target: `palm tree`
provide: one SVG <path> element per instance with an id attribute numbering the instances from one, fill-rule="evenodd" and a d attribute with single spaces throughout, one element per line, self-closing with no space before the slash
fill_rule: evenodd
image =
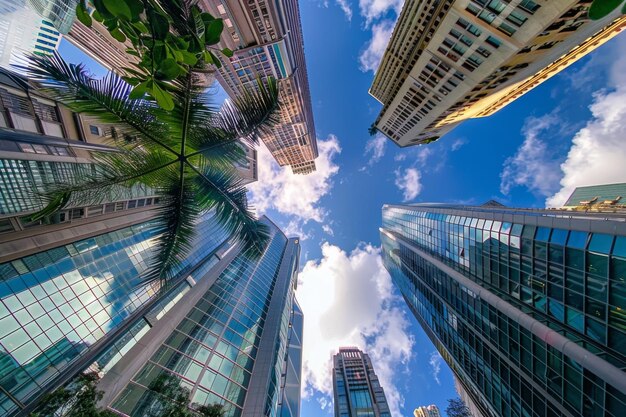
<path id="1" fill-rule="evenodd" d="M 97 117 L 100 121 L 113 124 L 123 133 L 131 134 L 138 139 L 129 144 L 117 144 L 119 151 L 94 155 L 95 174 L 66 183 L 52 185 L 41 193 L 47 205 L 32 218 L 43 218 L 67 206 L 90 205 L 112 200 L 133 186 L 149 186 L 161 199 L 153 225 L 158 232 L 155 254 L 144 277 L 146 281 L 161 279 L 166 284 L 190 250 L 195 233 L 195 223 L 202 214 L 213 211 L 220 224 L 237 237 L 246 250 L 258 253 L 264 248 L 268 235 L 267 228 L 255 218 L 247 204 L 246 191 L 233 165 L 245 157 L 239 141 L 257 145 L 259 136 L 278 122 L 279 98 L 277 83 L 274 79 L 257 80 L 258 87 L 227 103 L 218 111 L 211 106 L 198 75 L 220 61 L 208 48 L 217 42 L 224 24 L 203 12 L 190 0 L 117 0 L 113 2 L 95 1 L 93 17 L 102 21 L 121 43 L 129 38 L 134 46 L 128 51 L 140 59 L 139 63 L 127 69 L 124 77 L 111 73 L 102 79 L 93 79 L 82 65 L 67 64 L 60 56 L 32 56 L 27 70 L 45 91 L 76 112 Z M 82 21 L 88 20 L 81 13 L 81 4 L 76 12 Z M 229 56 L 233 53 L 223 49 L 222 54 Z"/>

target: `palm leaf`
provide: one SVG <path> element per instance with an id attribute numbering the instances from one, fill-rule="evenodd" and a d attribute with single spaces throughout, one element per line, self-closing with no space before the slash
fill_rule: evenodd
<path id="1" fill-rule="evenodd" d="M 207 169 L 201 172 L 196 168 L 192 168 L 198 175 L 194 178 L 195 202 L 202 211 L 214 210 L 217 221 L 227 229 L 230 233 L 238 236 L 238 240 L 242 243 L 244 250 L 250 250 L 260 254 L 263 250 L 269 237 L 269 230 L 266 225 L 256 220 L 247 202 L 246 189 L 241 184 L 241 180 L 234 171 L 222 171 Z"/>
<path id="2" fill-rule="evenodd" d="M 167 124 L 160 120 L 155 113 L 155 106 L 144 100 L 133 100 L 128 97 L 131 87 L 119 76 L 111 72 L 101 79 L 94 79 L 87 72 L 82 64 L 78 65 L 66 63 L 56 51 L 55 54 L 42 56 L 34 55 L 29 56 L 30 65 L 23 68 L 31 77 L 42 86 L 42 90 L 54 97 L 76 112 L 97 117 L 101 122 L 113 124 L 122 132 L 137 133 L 140 139 L 144 139 L 142 145 L 147 146 L 159 145 L 164 148 L 172 151 L 177 142 L 172 139 Z"/>

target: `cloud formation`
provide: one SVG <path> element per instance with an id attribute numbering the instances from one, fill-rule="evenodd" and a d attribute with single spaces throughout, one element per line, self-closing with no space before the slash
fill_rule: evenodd
<path id="1" fill-rule="evenodd" d="M 420 180 L 421 180 L 421 174 L 417 169 L 413 168 L 409 168 L 404 170 L 399 170 L 399 169 L 395 171 L 395 184 L 398 188 L 403 194 L 403 200 L 404 202 L 415 199 L 421 191 L 422 187 Z"/>
<path id="2" fill-rule="evenodd" d="M 398 368 L 405 368 L 411 357 L 414 338 L 408 333 L 409 321 L 399 306 L 402 301 L 393 295 L 391 278 L 383 267 L 379 249 L 367 244 L 361 244 L 350 253 L 326 242 L 322 246 L 322 259 L 307 262 L 300 273 L 297 297 L 305 315 L 303 357 L 303 396 L 308 397 L 320 392 L 329 402 L 332 397 L 332 366 L 331 359 L 341 346 L 357 346 L 370 355 L 376 372 L 385 391 L 393 415 L 399 415 L 404 400 L 398 388 L 397 379 L 393 377 Z"/>
<path id="3" fill-rule="evenodd" d="M 311 220 L 322 224 L 328 212 L 319 203 L 320 199 L 331 191 L 333 184 L 333 176 L 339 171 L 339 167 L 334 160 L 335 156 L 342 151 L 337 137 L 330 134 L 326 140 L 317 140 L 319 155 L 315 161 L 317 170 L 307 175 L 296 175 L 292 173 L 290 168 L 278 166 L 270 152 L 263 146 L 258 147 L 258 181 L 248 185 L 250 203 L 261 214 L 273 209 L 287 216 L 294 222 L 289 229 L 297 230 L 299 226 Z"/>
<path id="4" fill-rule="evenodd" d="M 561 189 L 546 199 L 546 207 L 558 207 L 562 206 L 574 189 L 579 186 L 626 182 L 626 147 L 623 142 L 626 135 L 626 43 L 621 37 L 619 42 L 613 44 L 612 56 L 621 57 L 611 65 L 609 81 L 612 89 L 596 92 L 591 107 L 592 119 L 580 130 L 574 136 L 571 147 L 565 161 L 560 165 L 562 176 L 559 184 Z"/>
<path id="5" fill-rule="evenodd" d="M 563 122 L 554 112 L 540 117 L 532 117 L 527 119 L 522 132 L 525 137 L 523 144 L 518 149 L 515 155 L 506 159 L 501 176 L 500 192 L 507 196 L 513 187 L 524 186 L 534 193 L 547 197 L 557 189 L 560 177 L 559 166 L 560 161 L 554 155 L 554 150 L 548 147 L 547 143 L 540 138 L 544 135 L 549 136 L 547 132 L 563 123 Z"/>
<path id="6" fill-rule="evenodd" d="M 360 0 L 359 3 L 360 15 L 364 18 L 366 27 L 369 27 L 373 21 L 388 14 L 392 10 L 397 17 L 400 13 L 405 0 Z"/>
<path id="7" fill-rule="evenodd" d="M 352 9 L 348 1 L 346 0 L 336 0 L 337 5 L 338 5 L 343 12 L 346 17 L 348 21 L 351 21 L 353 13 Z"/>
<path id="8" fill-rule="evenodd" d="M 439 353 L 438 351 L 433 351 L 430 356 L 429 361 L 431 368 L 432 375 L 435 381 L 438 385 L 442 385 L 439 378 L 439 374 L 441 370 L 441 366 L 443 359 Z"/>
<path id="9" fill-rule="evenodd" d="M 364 155 L 367 156 L 369 155 L 369 159 L 366 166 L 365 166 L 360 169 L 361 171 L 365 170 L 368 166 L 372 166 L 376 163 L 384 156 L 386 148 L 387 140 L 385 136 L 381 134 L 377 134 L 375 137 L 367 141 L 365 148 Z"/>
<path id="10" fill-rule="evenodd" d="M 370 71 L 374 72 L 377 70 L 393 31 L 395 20 L 383 20 L 372 26 L 372 37 L 365 48 L 364 48 L 359 57 L 360 69 L 364 72 Z"/>

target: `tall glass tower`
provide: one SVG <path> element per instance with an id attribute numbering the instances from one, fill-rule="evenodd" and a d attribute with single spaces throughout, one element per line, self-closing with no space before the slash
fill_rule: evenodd
<path id="1" fill-rule="evenodd" d="M 333 375 L 334 397 L 335 417 L 391 417 L 384 391 L 380 384 L 369 356 L 357 348 L 340 348 L 338 353 L 333 358 Z"/>
<path id="2" fill-rule="evenodd" d="M 591 416 L 623 416 L 626 406 L 626 224 L 623 207 L 617 207 L 620 196 L 600 199 L 605 206 L 590 207 L 590 201 L 580 201 L 583 211 L 513 209 L 494 204 L 478 207 L 426 204 L 384 206 L 381 233 L 384 263 L 413 313 L 454 373 L 465 392 L 485 416 Z"/>

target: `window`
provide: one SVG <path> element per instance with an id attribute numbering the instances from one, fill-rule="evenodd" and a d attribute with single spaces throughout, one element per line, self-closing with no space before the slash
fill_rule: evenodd
<path id="1" fill-rule="evenodd" d="M 500 44 L 501 46 L 501 41 L 498 39 L 492 36 L 488 36 L 486 40 L 486 42 L 495 48 L 499 48 Z"/>
<path id="2" fill-rule="evenodd" d="M 89 126 L 90 132 L 91 134 L 100 136 L 100 131 L 99 127 L 92 125 Z"/>
<path id="3" fill-rule="evenodd" d="M 70 153 L 68 148 L 63 147 L 49 146 L 48 148 L 52 154 L 62 156 L 70 156 Z"/>
<path id="4" fill-rule="evenodd" d="M 22 151 L 23 152 L 28 153 L 45 154 L 49 154 L 45 146 L 36 144 L 18 143 L 18 145 Z"/>
<path id="5" fill-rule="evenodd" d="M 498 28 L 499 30 L 503 32 L 509 36 L 511 36 L 516 33 L 516 29 L 506 23 L 502 23 Z"/>
<path id="6" fill-rule="evenodd" d="M 522 0 L 519 5 L 519 7 L 531 14 L 535 14 L 533 13 L 538 10 L 541 6 L 531 0 Z"/>
<path id="7" fill-rule="evenodd" d="M 220 3 L 217 7 L 219 13 L 222 14 L 226 14 L 226 11 L 223 5 L 221 4 Z"/>
<path id="8" fill-rule="evenodd" d="M 521 13 L 517 11 L 514 11 L 510 13 L 510 14 L 506 19 L 514 24 L 519 27 L 520 27 L 527 21 L 527 17 L 526 17 Z"/>

